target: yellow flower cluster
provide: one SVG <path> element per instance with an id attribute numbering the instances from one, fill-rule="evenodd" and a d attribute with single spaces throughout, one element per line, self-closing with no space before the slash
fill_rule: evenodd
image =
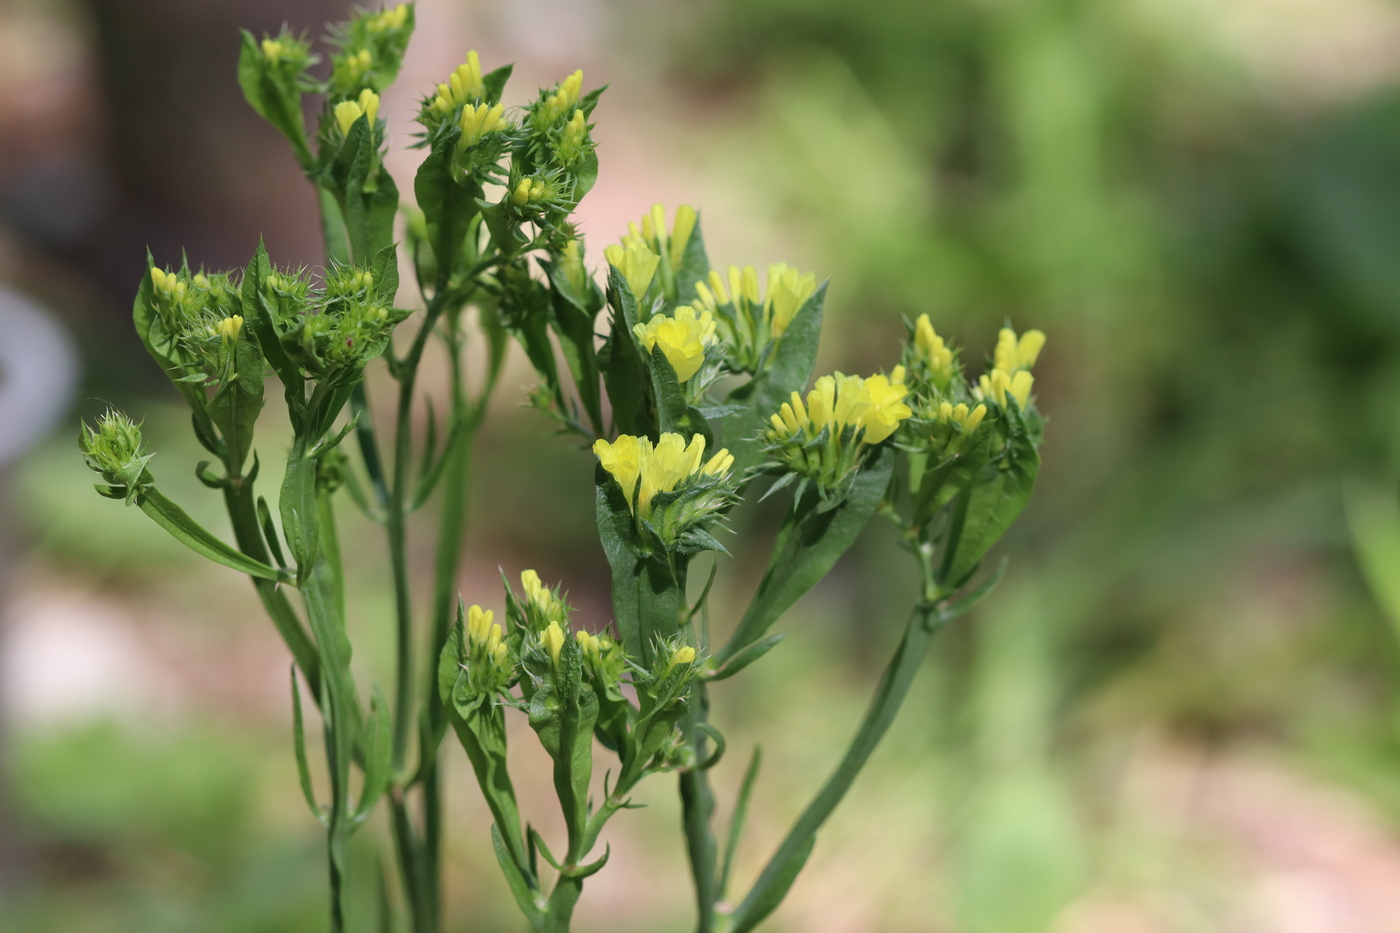
<path id="1" fill-rule="evenodd" d="M 152 266 L 151 271 L 151 277 L 154 288 L 164 294 L 177 304 L 183 300 L 188 290 L 188 285 L 180 279 L 177 273 L 170 273 L 157 266 Z"/>
<path id="2" fill-rule="evenodd" d="M 384 10 L 369 19 L 368 24 L 369 30 L 373 32 L 384 32 L 403 28 L 407 20 L 408 8 L 407 4 L 400 4 L 393 8 Z"/>
<path id="3" fill-rule="evenodd" d="M 538 618 L 555 620 L 567 617 L 568 609 L 553 589 L 543 584 L 537 572 L 530 568 L 521 573 L 522 586 L 528 606 L 534 609 Z"/>
<path id="4" fill-rule="evenodd" d="M 357 101 L 346 100 L 337 104 L 333 112 L 338 126 L 342 134 L 348 134 L 351 128 L 361 116 L 365 116 L 372 130 L 379 110 L 380 98 L 373 90 L 367 88 L 362 90 Z"/>
<path id="5" fill-rule="evenodd" d="M 537 178 L 522 178 L 513 191 L 512 198 L 515 204 L 522 207 L 532 202 L 537 202 L 542 200 L 547 196 L 548 190 L 544 181 Z"/>
<path id="6" fill-rule="evenodd" d="M 953 404 L 947 400 L 939 403 L 935 413 L 939 421 L 958 424 L 966 434 L 976 430 L 983 420 L 987 411 L 985 404 L 979 404 L 970 410 L 968 405 L 964 403 Z"/>
<path id="7" fill-rule="evenodd" d="M 229 344 L 236 342 L 244 323 L 244 319 L 240 314 L 222 318 L 215 326 L 215 330 Z"/>
<path id="8" fill-rule="evenodd" d="M 543 103 L 543 114 L 545 122 L 549 124 L 572 109 L 578 102 L 580 98 L 583 78 L 583 70 L 577 70 L 561 82 L 555 92 L 547 96 Z"/>
<path id="9" fill-rule="evenodd" d="M 954 359 L 952 351 L 946 345 L 944 341 L 935 331 L 927 314 L 920 314 L 915 324 L 914 344 L 917 355 L 927 366 L 935 385 L 945 389 L 954 372 Z"/>
<path id="10" fill-rule="evenodd" d="M 697 283 L 696 288 L 699 299 L 695 304 L 696 309 L 716 310 L 719 305 L 734 303 L 737 307 L 742 302 L 751 315 L 762 305 L 762 319 L 768 323 L 770 336 L 776 338 L 784 332 L 798 311 L 817 288 L 814 274 L 800 272 L 784 263 L 776 263 L 768 266 L 765 296 L 761 298 L 757 271 L 752 265 L 741 269 L 732 265 L 728 271 L 728 289 L 722 276 L 715 270 L 711 270 L 707 283 Z"/>
<path id="11" fill-rule="evenodd" d="M 507 124 L 501 103 L 489 107 L 484 103 L 473 105 L 469 104 L 463 107 L 459 123 L 462 133 L 459 143 L 460 148 L 466 148 L 476 144 L 487 135 L 505 128 Z"/>
<path id="12" fill-rule="evenodd" d="M 680 434 L 663 433 L 654 447 L 649 438 L 620 435 L 613 443 L 599 438 L 592 448 L 602 465 L 619 483 L 633 512 L 646 518 L 650 513 L 652 499 L 657 493 L 674 491 L 683 481 L 696 474 L 720 475 L 729 472 L 735 458 L 723 448 L 701 465 L 706 443 L 704 437 L 698 434 L 693 436 L 688 445 Z"/>
<path id="13" fill-rule="evenodd" d="M 812 440 L 826 427 L 835 439 L 849 427 L 856 428 L 858 442 L 868 444 L 880 443 L 892 435 L 901 423 L 912 415 L 912 410 L 904 402 L 907 391 L 900 378 L 892 379 L 882 374 L 865 378 L 837 373 L 817 380 L 804 405 L 799 393 L 793 392 L 790 401 L 782 405 L 779 413 L 771 416 L 771 437 L 776 440 L 787 440 L 800 431 Z"/>
<path id="14" fill-rule="evenodd" d="M 1014 398 L 1018 406 L 1024 408 L 1028 402 L 1034 379 L 1029 370 L 1035 363 L 1046 341 L 1044 333 L 1038 330 L 1028 331 L 1018 339 L 1014 331 L 1008 326 L 1000 331 L 993 357 L 994 368 L 991 372 L 980 377 L 979 386 L 975 393 L 980 398 L 991 398 L 999 405 L 1006 407 L 1008 396 Z"/>
<path id="15" fill-rule="evenodd" d="M 467 612 L 467 622 L 468 652 L 481 647 L 484 651 L 486 658 L 495 666 L 502 666 L 506 663 L 509 649 L 504 641 L 501 626 L 494 622 L 494 613 L 490 610 L 484 610 L 478 605 L 472 605 Z"/>
<path id="16" fill-rule="evenodd" d="M 458 66 L 449 77 L 448 81 L 437 86 L 437 94 L 427 109 L 439 118 L 447 117 L 459 107 L 478 101 L 485 96 L 485 88 L 478 54 L 474 49 L 468 52 L 466 63 Z"/>
<path id="17" fill-rule="evenodd" d="M 712 313 L 708 310 L 697 312 L 692 306 L 681 306 L 676 309 L 673 316 L 657 315 L 645 324 L 637 324 L 633 332 L 649 354 L 659 345 L 664 355 L 675 371 L 678 381 L 684 383 L 694 376 L 704 363 L 706 347 L 714 342 L 716 328 Z"/>
<path id="18" fill-rule="evenodd" d="M 612 244 L 605 248 L 604 255 L 608 262 L 622 274 L 634 296 L 639 302 L 647 291 L 654 277 L 661 258 L 639 240 L 630 243 L 625 240 L 623 245 Z"/>
<path id="19" fill-rule="evenodd" d="M 623 246 L 643 245 L 659 256 L 667 256 L 672 269 L 679 268 L 698 219 L 698 214 L 692 206 L 682 204 L 677 208 L 674 223 L 668 235 L 664 205 L 657 203 L 643 217 L 639 228 L 636 222 L 628 222 L 628 234 L 622 238 Z"/>

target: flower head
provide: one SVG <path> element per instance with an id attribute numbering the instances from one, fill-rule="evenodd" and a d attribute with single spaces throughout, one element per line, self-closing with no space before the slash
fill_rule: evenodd
<path id="1" fill-rule="evenodd" d="M 657 315 L 645 324 L 636 325 L 633 332 L 648 353 L 659 346 L 674 370 L 678 381 L 683 383 L 692 378 L 701 368 L 705 360 L 705 347 L 715 342 L 715 323 L 709 310 L 698 311 L 689 305 L 675 309 L 674 316 Z"/>
<path id="2" fill-rule="evenodd" d="M 622 274 L 634 297 L 640 302 L 650 286 L 661 258 L 641 241 L 628 243 L 624 246 L 610 245 L 603 252 L 608 262 Z"/>
<path id="3" fill-rule="evenodd" d="M 664 432 L 654 447 L 649 438 L 622 435 L 612 442 L 601 439 L 595 442 L 593 449 L 604 469 L 614 477 L 621 487 L 633 512 L 643 517 L 651 515 L 652 501 L 656 494 L 673 492 L 693 476 L 726 476 L 733 465 L 733 457 L 723 448 L 707 461 L 703 461 L 705 438 L 700 434 L 693 435 L 688 445 L 682 435 Z"/>

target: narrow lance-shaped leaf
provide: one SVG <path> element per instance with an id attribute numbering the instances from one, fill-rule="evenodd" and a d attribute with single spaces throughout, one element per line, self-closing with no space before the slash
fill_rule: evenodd
<path id="1" fill-rule="evenodd" d="M 771 416 L 777 413 L 793 392 L 801 392 L 806 388 L 814 370 L 822 322 L 827 283 L 823 282 L 801 307 L 779 339 L 769 367 L 750 382 L 740 387 L 727 399 L 728 403 L 743 405 L 741 410 L 725 418 L 721 426 L 726 446 L 735 457 L 735 473 L 761 462 L 766 441 L 762 438 Z"/>
<path id="2" fill-rule="evenodd" d="M 836 508 L 823 510 L 817 492 L 809 487 L 799 495 L 780 530 L 759 588 L 730 640 L 714 657 L 713 666 L 719 668 L 744 649 L 759 640 L 779 617 L 829 572 L 836 562 L 850 547 L 873 515 L 888 487 L 894 463 L 894 452 L 886 446 L 870 452 L 870 460 L 861 468 L 844 500 Z"/>

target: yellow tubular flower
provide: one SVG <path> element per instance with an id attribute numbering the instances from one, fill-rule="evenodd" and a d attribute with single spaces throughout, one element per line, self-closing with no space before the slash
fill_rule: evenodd
<path id="1" fill-rule="evenodd" d="M 467 618 L 467 633 L 470 644 L 481 644 L 486 642 L 493 627 L 500 628 L 493 625 L 494 612 L 490 610 L 484 610 L 478 605 L 473 605 L 468 609 Z"/>
<path id="2" fill-rule="evenodd" d="M 1006 408 L 1008 395 L 1014 398 L 1021 409 L 1027 404 L 1034 381 L 1031 373 L 1025 370 L 1020 370 L 1011 375 L 1000 369 L 995 369 L 989 374 L 983 374 L 978 383 L 983 397 L 990 397 L 999 405 Z"/>
<path id="3" fill-rule="evenodd" d="M 215 326 L 217 333 L 221 335 L 227 343 L 232 344 L 237 340 L 244 322 L 243 316 L 234 315 L 222 319 Z"/>
<path id="4" fill-rule="evenodd" d="M 861 426 L 865 429 L 861 440 L 870 444 L 880 443 L 896 431 L 900 423 L 912 415 L 912 410 L 903 401 L 908 389 L 900 383 L 892 381 L 884 375 L 876 375 L 863 380 L 867 406 L 861 417 Z"/>
<path id="5" fill-rule="evenodd" d="M 536 605 L 547 605 L 543 598 L 547 592 L 537 572 L 532 569 L 527 569 L 521 573 L 522 588 L 528 601 Z"/>
<path id="6" fill-rule="evenodd" d="M 699 473 L 720 475 L 732 468 L 733 458 L 726 449 L 722 449 L 702 465 L 705 443 L 703 435 L 694 435 L 687 444 L 682 435 L 664 432 L 654 447 L 648 438 L 621 435 L 613 443 L 600 439 L 594 443 L 593 449 L 603 467 L 619 482 L 634 513 L 646 517 L 650 514 L 651 499 L 658 493 L 673 491 L 690 476 Z M 639 489 L 634 502 L 633 488 Z"/>
<path id="7" fill-rule="evenodd" d="M 937 415 L 939 420 L 958 424 L 966 434 L 976 430 L 983 420 L 987 410 L 985 404 L 980 404 L 970 410 L 964 402 L 954 405 L 946 400 L 939 404 Z"/>
<path id="8" fill-rule="evenodd" d="M 637 324 L 633 332 L 649 354 L 659 345 L 675 372 L 679 382 L 686 382 L 698 372 L 705 360 L 704 348 L 715 340 L 715 324 L 710 310 L 698 312 L 692 306 L 681 306 L 676 309 L 673 317 L 658 315 L 645 324 Z"/>
<path id="9" fill-rule="evenodd" d="M 771 333 L 773 337 L 781 336 L 800 308 L 815 291 L 816 283 L 814 273 L 803 274 L 784 263 L 777 263 L 769 266 L 767 277 L 765 315 L 770 323 Z"/>
<path id="10" fill-rule="evenodd" d="M 490 107 L 484 104 L 468 105 L 463 108 L 459 124 L 462 131 L 460 145 L 464 148 L 474 145 L 487 135 L 501 129 L 505 123 L 502 105 L 498 104 Z"/>
<path id="11" fill-rule="evenodd" d="M 942 382 L 951 377 L 953 370 L 953 355 L 942 338 L 937 335 L 927 314 L 921 314 L 915 322 L 915 347 L 923 361 L 927 364 L 936 382 Z"/>
<path id="12" fill-rule="evenodd" d="M 679 268 L 698 219 L 698 215 L 693 207 L 683 204 L 677 208 L 675 221 L 671 233 L 669 246 L 671 263 L 673 268 Z"/>
<path id="13" fill-rule="evenodd" d="M 371 31 L 380 32 L 399 29 L 405 25 L 408 9 L 407 4 L 401 4 L 393 8 L 384 10 L 370 20 L 369 25 Z"/>
<path id="14" fill-rule="evenodd" d="M 650 454 L 650 439 L 621 434 L 616 440 L 610 443 L 603 439 L 597 440 L 592 448 L 604 469 L 614 477 L 621 487 L 630 506 L 636 511 L 634 496 L 642 469 L 643 453 L 643 444 L 645 444 L 645 453 Z"/>
<path id="15" fill-rule="evenodd" d="M 541 643 L 547 651 L 553 664 L 557 666 L 565 638 L 564 632 L 557 623 L 551 622 L 540 636 Z"/>
<path id="16" fill-rule="evenodd" d="M 1028 331 L 1018 339 L 1012 328 L 1006 327 L 1000 330 L 996 347 L 994 351 L 994 369 L 1004 371 L 1009 377 L 1018 370 L 1032 368 L 1046 342 L 1046 335 L 1038 330 Z"/>
<path id="17" fill-rule="evenodd" d="M 621 272 L 636 299 L 640 301 L 650 286 L 660 261 L 659 256 L 642 243 L 634 242 L 624 246 L 610 245 L 603 251 L 609 263 Z"/>
<path id="18" fill-rule="evenodd" d="M 357 101 L 344 101 L 337 104 L 332 112 L 343 135 L 348 134 L 351 128 L 362 115 L 366 117 L 372 129 L 376 119 L 380 102 L 379 96 L 373 91 L 369 89 L 363 89 Z"/>
<path id="19" fill-rule="evenodd" d="M 672 654 L 670 660 L 670 666 L 685 665 L 693 663 L 696 657 L 696 650 L 692 647 L 687 645 L 676 649 Z"/>

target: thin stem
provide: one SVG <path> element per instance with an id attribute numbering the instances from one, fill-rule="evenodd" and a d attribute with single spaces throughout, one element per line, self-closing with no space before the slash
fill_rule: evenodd
<path id="1" fill-rule="evenodd" d="M 740 933 L 751 930 L 775 909 L 787 893 L 810 853 L 818 830 L 844 797 L 895 718 L 919 669 L 937 630 L 938 605 L 921 601 L 912 613 L 899 646 L 884 672 L 866 715 L 839 765 L 801 815 L 777 850 L 765 866 L 754 886 L 721 927 L 725 931 Z"/>

